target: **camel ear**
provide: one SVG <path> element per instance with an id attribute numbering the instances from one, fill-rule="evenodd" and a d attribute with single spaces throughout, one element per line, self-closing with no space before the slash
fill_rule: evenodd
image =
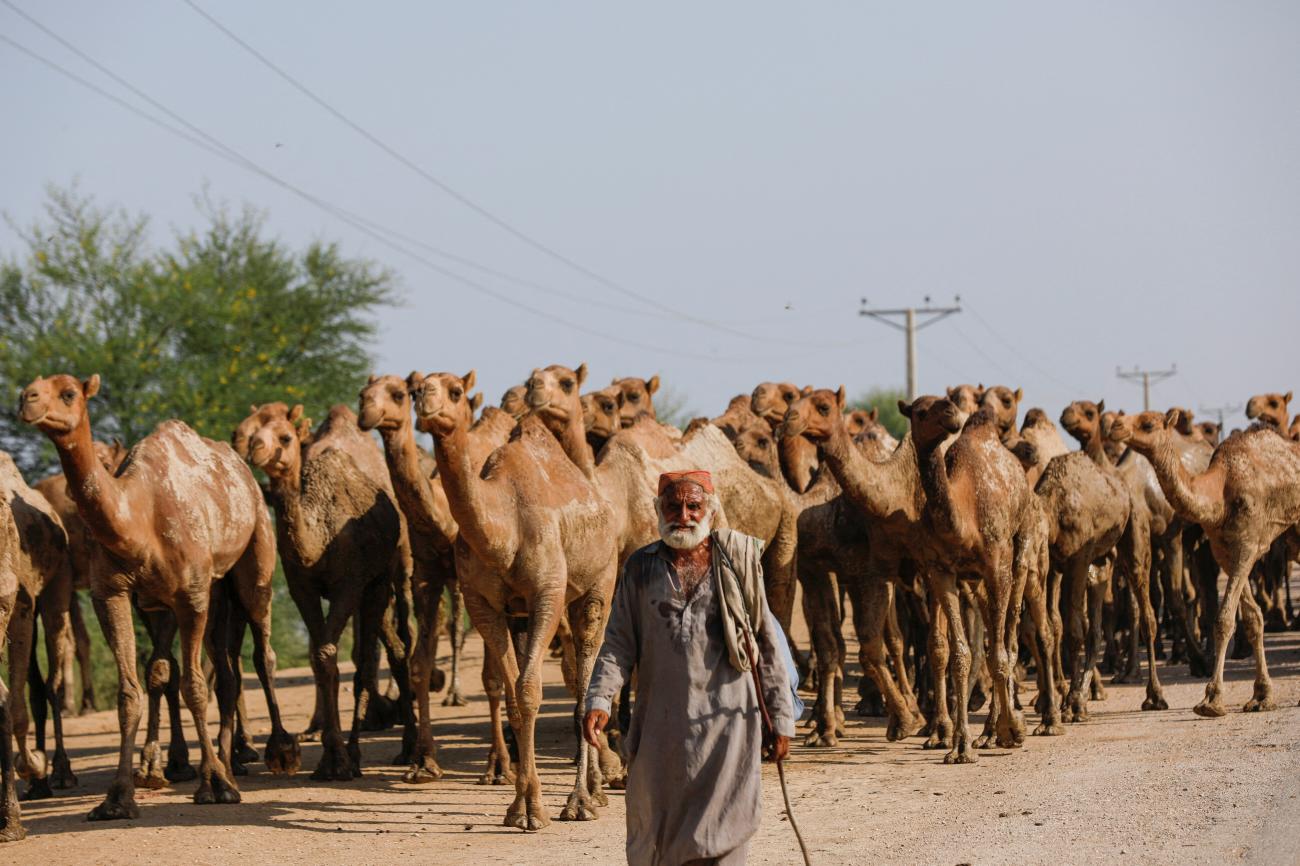
<path id="1" fill-rule="evenodd" d="M 578 386 L 580 387 L 586 381 L 588 373 L 587 365 L 583 362 L 575 371 Z"/>
<path id="2" fill-rule="evenodd" d="M 290 410 L 288 414 L 288 419 L 291 423 L 297 421 L 302 415 L 304 410 L 302 404 L 295 404 Z"/>
<path id="3" fill-rule="evenodd" d="M 301 418 L 295 429 L 300 444 L 304 445 L 309 442 L 311 434 L 311 422 L 309 418 Z"/>
<path id="4" fill-rule="evenodd" d="M 379 378 L 377 374 L 371 373 L 368 378 L 368 384 L 374 384 Z"/>
<path id="5" fill-rule="evenodd" d="M 1105 411 L 1105 404 L 1104 400 L 1099 401 L 1097 405 L 1097 412 L 1100 414 Z"/>
<path id="6" fill-rule="evenodd" d="M 1014 393 L 1014 397 L 1017 403 L 1022 399 L 1023 394 L 1022 389 L 1018 387 Z"/>
<path id="7" fill-rule="evenodd" d="M 646 386 L 648 393 L 652 395 L 659 389 L 660 383 L 660 378 L 658 374 L 655 374 L 647 381 Z"/>
<path id="8" fill-rule="evenodd" d="M 814 388 L 812 385 L 807 385 L 802 388 L 800 393 L 802 397 L 807 397 L 813 392 Z"/>
<path id="9" fill-rule="evenodd" d="M 912 409 L 911 405 L 905 401 L 900 399 L 898 402 L 898 408 L 900 413 L 905 417 L 911 418 Z"/>
<path id="10" fill-rule="evenodd" d="M 1175 428 L 1181 416 L 1181 412 L 1177 407 L 1169 409 L 1165 417 L 1165 424 L 1166 428 Z"/>
<path id="11" fill-rule="evenodd" d="M 986 390 L 982 382 L 977 384 L 976 388 L 981 394 Z"/>
<path id="12" fill-rule="evenodd" d="M 463 378 L 463 386 L 466 392 L 472 390 L 476 381 L 476 370 L 471 369 Z"/>
<path id="13" fill-rule="evenodd" d="M 837 403 L 840 409 L 842 410 L 846 402 L 846 390 L 844 385 L 840 385 L 836 393 Z"/>
<path id="14" fill-rule="evenodd" d="M 873 422 L 878 421 L 879 413 L 878 407 L 872 407 L 867 414 L 868 418 Z"/>
<path id="15" fill-rule="evenodd" d="M 956 388 L 951 386 L 950 386 L 945 389 L 946 395 L 949 399 L 955 399 L 955 394 Z"/>
<path id="16" fill-rule="evenodd" d="M 100 375 L 96 373 L 83 383 L 83 394 L 85 399 L 88 400 L 95 396 L 99 391 L 100 387 Z"/>
<path id="17" fill-rule="evenodd" d="M 255 404 L 250 404 L 250 414 L 257 414 L 260 408 Z"/>
<path id="18" fill-rule="evenodd" d="M 406 385 L 408 393 L 416 390 L 423 381 L 425 377 L 420 371 L 413 370 L 406 379 Z"/>
<path id="19" fill-rule="evenodd" d="M 1292 398 L 1292 392 L 1288 390 L 1282 399 L 1283 403 L 1289 404 Z"/>
<path id="20" fill-rule="evenodd" d="M 477 411 L 482 404 L 483 400 L 483 396 L 482 391 L 473 395 L 470 400 L 471 413 Z"/>

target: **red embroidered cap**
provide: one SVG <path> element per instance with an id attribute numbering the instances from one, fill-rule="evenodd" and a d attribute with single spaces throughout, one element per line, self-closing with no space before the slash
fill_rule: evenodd
<path id="1" fill-rule="evenodd" d="M 667 488 L 679 481 L 687 481 L 697 484 L 709 494 L 715 493 L 710 472 L 706 470 L 688 470 L 662 473 L 658 479 L 657 495 L 662 496 Z"/>

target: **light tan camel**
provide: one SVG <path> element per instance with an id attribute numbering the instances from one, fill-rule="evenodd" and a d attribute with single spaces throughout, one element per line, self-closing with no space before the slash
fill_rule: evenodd
<path id="1" fill-rule="evenodd" d="M 719 428 L 728 439 L 734 441 L 741 431 L 756 423 L 766 423 L 751 410 L 752 395 L 737 395 L 732 398 L 723 414 L 712 419 L 708 422 Z"/>
<path id="2" fill-rule="evenodd" d="M 21 420 L 40 429 L 54 442 L 77 507 L 99 545 L 91 583 L 97 613 L 119 668 L 119 722 L 121 741 L 117 771 L 105 800 L 90 813 L 91 820 L 138 817 L 132 774 L 132 748 L 140 717 L 140 689 L 137 677 L 130 595 L 135 592 L 143 608 L 169 607 L 175 615 L 181 635 L 184 695 L 194 719 L 202 755 L 195 803 L 239 802 L 229 763 L 237 692 L 235 661 L 245 628 L 251 623 L 254 634 L 254 662 L 265 693 L 273 729 L 267 745 L 266 763 L 275 772 L 295 772 L 300 757 L 297 743 L 283 728 L 273 682 L 275 659 L 270 640 L 274 536 L 261 493 L 249 470 L 229 447 L 202 438 L 178 420 L 165 422 L 134 446 L 116 475 L 110 475 L 94 455 L 87 402 L 100 390 L 97 374 L 84 382 L 63 374 L 35 380 L 21 393 Z M 199 657 L 210 618 L 221 716 L 220 758 L 206 726 L 207 689 Z"/>
<path id="3" fill-rule="evenodd" d="M 365 475 L 343 449 L 318 450 L 305 458 L 297 429 L 289 419 L 275 419 L 261 426 L 249 441 L 249 460 L 269 477 L 272 502 L 277 510 L 276 537 L 288 588 L 308 631 L 310 658 L 318 692 L 323 698 L 322 757 L 311 778 L 320 781 L 347 781 L 362 774 L 358 732 L 371 702 L 381 700 L 378 688 L 378 647 L 385 611 L 401 568 L 399 547 L 400 519 L 393 500 L 379 484 Z M 338 700 L 339 674 L 337 664 L 338 642 L 350 619 L 358 624 L 352 659 L 356 664 L 353 687 L 354 711 L 350 736 L 345 746 L 340 724 Z M 413 729 L 409 673 L 401 655 L 392 675 L 399 684 L 401 711 Z M 346 407 L 336 406 L 323 426 L 327 436 L 334 424 L 356 430 L 356 419 Z M 412 743 L 404 743 L 404 752 L 394 763 L 407 764 Z"/>
<path id="4" fill-rule="evenodd" d="M 19 841 L 25 837 L 26 831 L 22 826 L 13 751 L 13 722 L 9 706 L 9 692 L 0 674 L 0 843 Z M 18 533 L 13 514 L 8 508 L 0 508 L 0 644 L 7 644 L 9 620 L 17 604 L 18 590 L 18 569 L 17 558 L 20 554 L 22 541 Z"/>
<path id="5" fill-rule="evenodd" d="M 816 477 L 819 465 L 816 445 L 800 437 L 781 437 L 779 448 L 783 474 L 790 487 L 796 492 L 801 493 L 807 491 Z M 802 390 L 790 383 L 764 382 L 756 386 L 751 396 L 751 411 L 768 422 L 774 434 L 783 421 L 786 413 L 796 400 L 811 390 L 807 388 Z"/>
<path id="6" fill-rule="evenodd" d="M 1293 393 L 1289 391 L 1284 394 L 1274 393 L 1267 393 L 1253 396 L 1249 399 L 1245 410 L 1247 418 L 1269 426 L 1280 431 L 1287 429 L 1288 408 Z M 1180 415 L 1180 427 L 1183 422 Z"/>
<path id="7" fill-rule="evenodd" d="M 529 411 L 524 399 L 527 389 L 524 385 L 517 385 L 509 388 L 503 395 L 499 405 L 502 410 L 506 412 L 516 421 Z"/>
<path id="8" fill-rule="evenodd" d="M 619 386 L 612 385 L 602 390 L 590 392 L 581 396 L 585 434 L 594 454 L 598 454 L 608 440 L 623 426 L 620 413 L 624 400 L 624 392 Z"/>
<path id="9" fill-rule="evenodd" d="M 1222 699 L 1224 664 L 1228 640 L 1234 629 L 1238 604 L 1242 605 L 1244 629 L 1254 651 L 1256 675 L 1253 697 L 1245 706 L 1246 711 L 1270 710 L 1275 706 L 1264 653 L 1262 612 L 1250 592 L 1243 592 L 1252 568 L 1278 537 L 1300 522 L 1300 448 L 1265 425 L 1257 425 L 1224 441 L 1214 453 L 1207 470 L 1195 476 L 1187 472 L 1171 439 L 1177 419 L 1173 410 L 1165 416 L 1153 411 L 1114 420 L 1110 434 L 1150 459 L 1165 493 L 1176 512 L 1203 527 L 1217 560 L 1227 573 L 1229 582 L 1214 628 L 1216 664 L 1204 698 L 1194 709 L 1200 716 L 1215 717 L 1226 714 Z"/>
<path id="10" fill-rule="evenodd" d="M 1027 481 L 1033 489 L 1049 462 L 1055 457 L 1068 453 L 1069 449 L 1061 437 L 1058 429 L 1041 408 L 1035 407 L 1027 411 L 1019 433 L 1019 441 L 1011 448 L 1026 469 Z"/>
<path id="11" fill-rule="evenodd" d="M 73 640 L 69 613 L 72 591 L 66 532 L 56 511 L 40 493 L 28 486 L 10 456 L 0 450 L 0 509 L 11 513 L 20 543 L 10 560 L 18 581 L 17 602 L 8 625 L 8 654 L 11 689 L 7 700 L 12 732 L 18 746 L 17 774 L 28 781 L 28 787 L 20 799 L 29 800 L 53 797 L 53 788 L 65 789 L 77 785 L 64 745 L 62 720 L 63 672 L 58 660 L 69 651 Z M 36 663 L 35 626 L 39 615 L 44 630 L 50 672 L 42 690 L 33 689 L 33 702 L 47 700 L 53 715 L 56 749 L 51 763 L 39 748 L 33 749 L 29 737 L 29 719 L 27 701 L 29 669 Z M 43 708 L 38 717 L 43 724 Z"/>
<path id="12" fill-rule="evenodd" d="M 622 427 L 629 427 L 642 415 L 648 415 L 650 419 L 657 419 L 653 398 L 660 386 L 660 377 L 656 374 L 648 379 L 642 379 L 634 377 L 614 378 L 610 385 L 619 389 L 623 395 L 620 407 L 620 416 Z"/>
<path id="13" fill-rule="evenodd" d="M 415 398 L 419 428 L 434 435 L 438 470 L 459 530 L 455 548 L 456 568 L 471 618 L 484 639 L 486 651 L 507 682 L 507 705 L 518 748 L 517 797 L 506 813 L 505 824 L 532 832 L 549 824 L 536 767 L 535 724 L 541 698 L 541 664 L 563 611 L 567 610 L 578 666 L 575 732 L 604 627 L 615 580 L 617 560 L 613 511 L 589 479 L 574 465 L 538 417 L 524 416 L 511 440 L 493 452 L 481 470 L 475 467 L 468 447 L 472 413 L 469 393 L 476 379 L 472 371 L 463 378 L 444 372 L 425 377 Z M 560 816 L 567 819 L 596 818 L 595 806 L 604 803 L 598 763 L 578 734 L 578 767 L 574 789 Z M 519 617 L 528 620 L 521 665 L 510 632 Z M 496 742 L 493 748 L 504 754 L 504 743 Z M 498 720 L 493 718 L 494 738 L 498 737 Z M 578 383 L 571 383 L 576 406 Z"/>

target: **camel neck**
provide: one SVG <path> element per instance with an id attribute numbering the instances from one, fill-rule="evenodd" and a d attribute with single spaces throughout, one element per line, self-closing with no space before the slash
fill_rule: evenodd
<path id="1" fill-rule="evenodd" d="M 926 448 L 917 448 L 917 461 L 919 474 L 926 497 L 926 510 L 935 529 L 941 533 L 948 535 L 956 534 L 958 528 L 951 495 L 950 481 L 946 461 L 947 448 L 954 440 L 951 436 Z"/>
<path id="2" fill-rule="evenodd" d="M 133 555 L 136 540 L 132 532 L 131 510 L 125 503 L 125 495 L 119 480 L 109 473 L 95 456 L 89 418 L 83 418 L 81 424 L 69 433 L 52 437 L 65 475 L 69 494 L 76 504 L 78 512 L 98 542 L 119 556 L 129 557 Z"/>
<path id="3" fill-rule="evenodd" d="M 1081 443 L 1081 447 L 1085 454 L 1098 466 L 1104 469 L 1109 469 L 1115 465 L 1105 448 L 1098 433 L 1090 433 L 1084 437 Z"/>
<path id="4" fill-rule="evenodd" d="M 914 483 L 916 468 L 916 452 L 909 433 L 887 461 L 878 464 L 871 461 L 856 448 L 844 427 L 838 424 L 821 446 L 821 452 L 827 465 L 845 493 L 858 505 L 874 517 L 884 519 L 902 512 L 914 517 L 914 498 L 906 493 Z"/>
<path id="5" fill-rule="evenodd" d="M 472 464 L 468 430 L 459 424 L 446 434 L 435 434 L 435 458 L 451 512 L 459 528 L 459 537 L 473 550 L 483 556 L 494 547 L 503 544 L 506 528 L 502 522 L 506 508 L 494 509 L 488 483 L 480 477 Z"/>
<path id="6" fill-rule="evenodd" d="M 1197 490 L 1198 483 L 1205 475 L 1193 477 L 1182 463 L 1181 456 L 1171 443 L 1166 441 L 1149 448 L 1140 450 L 1151 464 L 1162 489 L 1176 513 L 1183 518 L 1208 526 L 1216 525 L 1220 520 L 1223 508 L 1222 492 L 1217 501 Z"/>
<path id="7" fill-rule="evenodd" d="M 323 546 L 312 544 L 313 539 L 319 541 L 328 534 L 323 532 L 308 532 L 309 522 L 303 512 L 301 472 L 293 472 L 282 476 L 270 477 L 270 491 L 277 513 L 277 528 L 282 556 L 291 555 L 305 566 L 312 566 L 323 553 Z"/>
<path id="8" fill-rule="evenodd" d="M 419 450 L 415 442 L 413 426 L 408 420 L 394 428 L 381 428 L 380 433 L 386 462 L 400 508 L 412 525 L 425 532 L 434 532 L 442 536 L 449 542 L 456 537 L 457 526 L 448 509 L 434 496 L 430 479 L 425 475 L 420 465 Z"/>
<path id="9" fill-rule="evenodd" d="M 592 446 L 588 443 L 580 412 L 571 411 L 562 429 L 556 430 L 547 425 L 556 436 L 563 450 L 569 458 L 591 482 L 596 483 L 595 457 Z"/>

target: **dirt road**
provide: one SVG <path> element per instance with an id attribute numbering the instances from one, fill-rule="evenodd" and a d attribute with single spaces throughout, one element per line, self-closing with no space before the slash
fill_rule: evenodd
<path id="1" fill-rule="evenodd" d="M 1141 713 L 1142 686 L 1108 686 L 1109 700 L 1092 704 L 1092 718 L 1056 739 L 1031 738 L 1021 751 L 986 750 L 974 766 L 946 767 L 917 740 L 888 744 L 881 719 L 850 720 L 848 735 L 836 749 L 796 748 L 789 769 L 795 812 L 818 864 L 897 863 L 974 864 L 1187 863 L 1300 863 L 1300 632 L 1267 636 L 1279 711 L 1248 716 L 1235 711 L 1251 696 L 1249 662 L 1231 662 L 1226 702 L 1235 712 L 1220 720 L 1202 720 L 1190 712 L 1204 685 L 1168 669 L 1162 670 L 1170 711 Z M 139 791 L 142 817 L 132 822 L 87 823 L 84 816 L 106 790 L 117 743 L 116 713 L 104 712 L 68 721 L 69 747 L 81 787 L 53 800 L 23 804 L 28 841 L 0 849 L 0 863 L 35 864 L 349 864 L 608 864 L 622 862 L 623 802 L 617 791 L 596 823 L 559 823 L 532 837 L 500 826 L 513 789 L 476 785 L 484 756 L 485 701 L 477 692 L 481 644 L 471 640 L 468 708 L 435 708 L 444 780 L 425 788 L 402 785 L 398 769 L 384 764 L 398 749 L 394 733 L 374 734 L 364 743 L 365 777 L 350 784 L 312 782 L 307 776 L 320 754 L 314 743 L 304 749 L 304 772 L 292 779 L 273 778 L 263 770 L 241 779 L 242 805 L 196 807 L 190 799 L 195 782 L 160 792 Z M 560 683 L 558 665 L 550 663 L 539 740 L 543 786 L 554 816 L 571 785 L 570 704 Z M 782 809 L 774 770 L 767 768 L 764 826 L 752 848 L 751 863 L 794 864 L 799 857 Z M 310 672 L 304 669 L 281 672 L 280 695 L 291 731 L 304 727 L 311 708 Z M 268 732 L 260 692 L 251 676 L 246 684 L 259 742 Z"/>

